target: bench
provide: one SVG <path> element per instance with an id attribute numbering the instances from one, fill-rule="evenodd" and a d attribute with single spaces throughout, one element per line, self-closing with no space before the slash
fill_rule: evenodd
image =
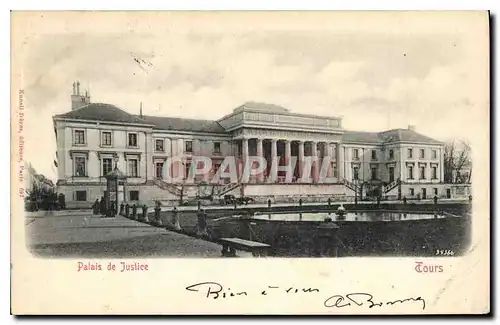
<path id="1" fill-rule="evenodd" d="M 270 245 L 258 242 L 246 240 L 238 238 L 219 238 L 219 243 L 223 246 L 222 251 L 222 256 L 229 257 L 235 257 L 236 255 L 235 249 L 251 252 L 253 256 L 265 256 L 268 250 L 271 246 Z"/>

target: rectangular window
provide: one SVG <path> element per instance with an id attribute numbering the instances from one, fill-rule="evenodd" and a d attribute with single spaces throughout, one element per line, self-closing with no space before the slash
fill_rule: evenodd
<path id="1" fill-rule="evenodd" d="M 129 133 L 128 136 L 128 146 L 131 147 L 136 147 L 138 146 L 138 142 L 137 135 L 136 133 Z"/>
<path id="2" fill-rule="evenodd" d="M 413 151 L 410 147 L 410 149 L 408 149 L 408 158 L 411 158 L 409 159 L 413 158 Z"/>
<path id="3" fill-rule="evenodd" d="M 185 166 L 185 172 L 184 177 L 187 178 L 189 174 L 191 167 L 191 163 L 186 163 Z"/>
<path id="4" fill-rule="evenodd" d="M 81 177 L 87 176 L 86 175 L 86 158 L 84 157 L 74 157 L 74 176 Z"/>
<path id="5" fill-rule="evenodd" d="M 395 150 L 391 149 L 389 151 L 389 159 L 393 159 L 394 157 L 394 151 Z"/>
<path id="6" fill-rule="evenodd" d="M 420 179 L 425 179 L 425 167 L 420 167 Z"/>
<path id="7" fill-rule="evenodd" d="M 432 179 L 437 179 L 437 167 L 432 167 Z"/>
<path id="8" fill-rule="evenodd" d="M 214 144 L 213 152 L 215 153 L 219 153 L 220 155 L 221 151 L 221 143 L 219 142 L 214 142 L 213 146 Z"/>
<path id="9" fill-rule="evenodd" d="M 414 196 L 414 189 L 412 188 L 409 189 L 410 193 L 410 196 Z"/>
<path id="10" fill-rule="evenodd" d="M 112 133 L 110 132 L 102 132 L 101 145 L 104 146 L 111 146 L 112 144 Z"/>
<path id="11" fill-rule="evenodd" d="M 81 145 L 85 144 L 85 131 L 83 130 L 75 130 L 74 133 L 74 144 Z"/>
<path id="12" fill-rule="evenodd" d="M 112 171 L 112 159 L 110 158 L 103 158 L 102 161 L 102 176 L 106 176 L 108 173 Z"/>
<path id="13" fill-rule="evenodd" d="M 413 166 L 408 166 L 408 179 L 414 179 L 413 174 Z"/>
<path id="14" fill-rule="evenodd" d="M 163 152 L 164 150 L 164 140 L 162 139 L 156 139 L 155 142 L 155 151 Z"/>
<path id="15" fill-rule="evenodd" d="M 376 150 L 372 150 L 371 153 L 371 158 L 372 160 L 376 160 L 377 159 L 377 155 Z"/>
<path id="16" fill-rule="evenodd" d="M 420 149 L 420 159 L 424 159 L 425 157 L 425 149 Z"/>
<path id="17" fill-rule="evenodd" d="M 136 159 L 131 159 L 129 160 L 128 161 L 128 176 L 131 177 L 138 177 L 138 160 Z"/>
<path id="18" fill-rule="evenodd" d="M 87 192 L 85 191 L 75 191 L 76 201 L 87 201 Z"/>
<path id="19" fill-rule="evenodd" d="M 131 190 L 133 191 L 129 191 L 129 200 L 132 201 L 139 201 L 139 191 L 135 190 Z"/>
<path id="20" fill-rule="evenodd" d="M 358 180 L 359 178 L 359 168 L 357 167 L 353 167 L 353 178 L 354 180 Z"/>
<path id="21" fill-rule="evenodd" d="M 434 188 L 433 191 L 435 196 L 436 195 L 437 197 L 438 193 L 438 188 Z"/>
<path id="22" fill-rule="evenodd" d="M 193 142 L 191 141 L 185 141 L 185 152 L 188 153 L 192 153 L 193 151 Z"/>
<path id="23" fill-rule="evenodd" d="M 371 170 L 371 178 L 372 180 L 376 180 L 377 178 L 377 169 L 376 167 L 372 167 Z"/>
<path id="24" fill-rule="evenodd" d="M 338 177 L 337 175 L 337 171 L 336 164 L 335 162 L 331 162 L 331 170 L 333 171 L 332 175 L 333 173 L 333 177 L 336 177 L 334 178 Z"/>
<path id="25" fill-rule="evenodd" d="M 357 149 L 353 149 L 353 158 L 354 160 L 358 160 L 359 158 L 359 150 Z"/>
<path id="26" fill-rule="evenodd" d="M 436 159 L 437 157 L 437 150 L 432 150 L 432 159 Z"/>

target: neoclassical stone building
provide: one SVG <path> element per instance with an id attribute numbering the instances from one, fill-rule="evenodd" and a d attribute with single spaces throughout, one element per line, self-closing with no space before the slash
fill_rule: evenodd
<path id="1" fill-rule="evenodd" d="M 201 186 L 217 172 L 226 157 L 233 156 L 238 158 L 238 173 L 241 174 L 244 163 L 249 156 L 263 156 L 269 164 L 264 172 L 244 182 L 222 180 L 210 192 L 216 197 L 228 194 L 251 196 L 258 200 L 290 201 L 299 199 L 325 200 L 331 198 L 351 200 L 356 196 L 365 196 L 377 188 L 386 197 L 453 197 L 452 187 L 443 183 L 443 143 L 417 133 L 412 127 L 381 132 L 364 132 L 343 130 L 341 118 L 294 113 L 285 108 L 269 104 L 250 102 L 237 107 L 232 113 L 215 121 L 141 115 L 133 115 L 111 104 L 92 103 L 87 93 L 81 93 L 77 82 L 73 87 L 71 111 L 53 117 L 57 145 L 58 167 L 58 191 L 64 193 L 70 206 L 87 206 L 105 194 L 105 175 L 116 166 L 127 175 L 126 193 L 119 193 L 127 201 L 141 201 L 149 204 L 154 200 L 170 202 L 199 197 Z M 267 180 L 273 159 L 279 160 L 278 166 L 286 166 L 292 157 L 301 161 L 308 156 L 329 158 L 326 174 L 335 181 L 327 184 L 318 181 L 319 165 L 312 166 L 309 180 L 304 181 L 303 169 L 297 164 L 291 180 L 286 180 L 282 171 L 272 183 Z M 184 181 L 193 167 L 193 158 L 197 156 L 209 157 L 212 161 L 211 169 L 202 175 L 197 175 L 192 184 Z M 168 157 L 181 157 L 181 161 L 165 166 Z M 170 181 L 169 175 L 174 177 L 176 181 Z"/>

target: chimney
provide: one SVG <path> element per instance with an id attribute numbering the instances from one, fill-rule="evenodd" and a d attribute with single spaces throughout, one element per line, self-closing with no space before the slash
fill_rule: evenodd
<path id="1" fill-rule="evenodd" d="M 90 96 L 88 90 L 86 90 L 84 94 L 80 94 L 80 83 L 80 81 L 73 82 L 73 93 L 71 96 L 72 110 L 75 110 L 87 105 L 90 104 Z"/>
<path id="2" fill-rule="evenodd" d="M 139 116 L 142 120 L 143 116 L 142 103 L 143 102 L 140 102 L 140 116 Z"/>
<path id="3" fill-rule="evenodd" d="M 413 131 L 415 132 L 416 130 L 415 125 L 408 125 L 408 130 Z"/>

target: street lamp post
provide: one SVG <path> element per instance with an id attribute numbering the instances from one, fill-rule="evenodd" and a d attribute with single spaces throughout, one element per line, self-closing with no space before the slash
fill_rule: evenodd
<path id="1" fill-rule="evenodd" d="M 355 205 L 357 205 L 358 199 L 357 200 L 358 188 L 358 179 L 356 178 L 354 179 L 355 195 Z"/>

